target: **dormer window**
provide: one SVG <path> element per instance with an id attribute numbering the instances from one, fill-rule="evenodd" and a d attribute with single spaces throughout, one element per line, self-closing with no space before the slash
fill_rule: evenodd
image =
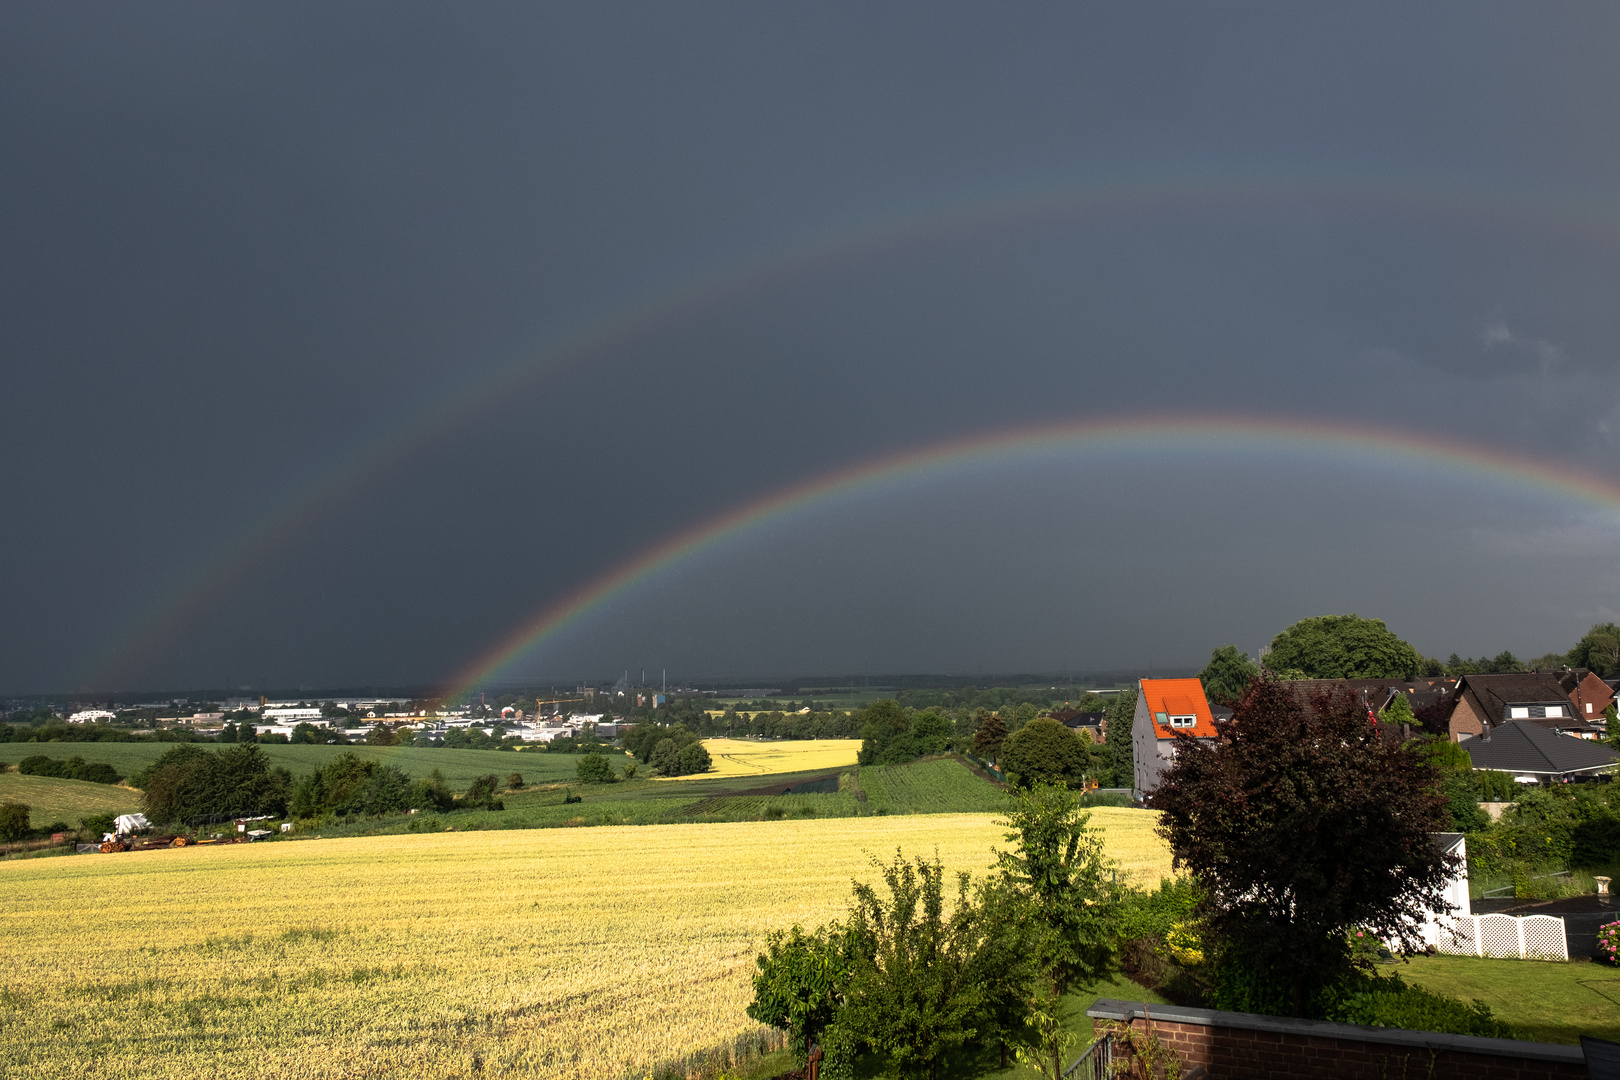
<path id="1" fill-rule="evenodd" d="M 1196 715 L 1171 715 L 1169 718 L 1169 725 L 1173 728 L 1185 728 L 1194 726 L 1196 722 Z"/>
<path id="2" fill-rule="evenodd" d="M 1510 711 L 1510 719 L 1526 719 L 1531 715 L 1530 710 L 1526 707 L 1513 707 Z"/>

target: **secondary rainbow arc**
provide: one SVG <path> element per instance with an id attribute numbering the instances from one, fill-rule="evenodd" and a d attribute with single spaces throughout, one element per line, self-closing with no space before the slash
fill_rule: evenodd
<path id="1" fill-rule="evenodd" d="M 369 479 L 400 463 L 415 449 L 493 401 L 605 354 L 670 320 L 823 263 L 856 258 L 951 231 L 1046 217 L 1087 217 L 1164 210 L 1248 207 L 1265 211 L 1287 201 L 1307 206 L 1315 201 L 1422 218 L 1459 218 L 1527 225 L 1584 244 L 1619 246 L 1620 223 L 1588 209 L 1572 209 L 1510 193 L 1482 192 L 1440 183 L 1392 183 L 1376 179 L 1236 176 L 1067 183 L 930 203 L 820 231 L 675 277 L 581 321 L 567 331 L 507 362 L 487 365 L 351 446 L 251 519 L 82 665 L 81 684 L 106 685 L 172 638 L 189 619 L 207 608 L 250 566 L 287 544 L 304 525 L 330 511 Z"/>

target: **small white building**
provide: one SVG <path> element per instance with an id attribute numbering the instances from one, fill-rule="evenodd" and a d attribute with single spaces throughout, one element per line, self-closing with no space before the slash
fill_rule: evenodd
<path id="1" fill-rule="evenodd" d="M 115 720 L 115 713 L 107 710 L 97 709 L 90 709 L 75 712 L 67 717 L 68 723 L 85 724 Z"/>
<path id="2" fill-rule="evenodd" d="M 1449 936 L 1455 917 L 1471 915 L 1465 834 L 1460 833 L 1430 833 L 1434 844 L 1444 853 L 1457 855 L 1461 860 L 1458 869 L 1443 889 L 1442 897 L 1451 910 L 1444 914 L 1428 912 L 1419 932 L 1424 943 L 1439 948 L 1442 943 L 1442 932 Z"/>
<path id="3" fill-rule="evenodd" d="M 290 721 L 296 723 L 302 721 L 319 721 L 322 717 L 322 710 L 318 707 L 273 707 L 267 706 L 261 712 L 262 719 L 269 721 Z"/>

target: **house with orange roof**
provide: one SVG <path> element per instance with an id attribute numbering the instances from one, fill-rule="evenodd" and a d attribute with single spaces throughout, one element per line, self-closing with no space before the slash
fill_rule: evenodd
<path id="1" fill-rule="evenodd" d="M 1212 742 L 1217 736 L 1213 714 L 1200 681 L 1196 678 L 1140 680 L 1132 729 L 1133 763 L 1133 798 L 1141 802 L 1154 791 L 1171 763 L 1183 737 Z"/>

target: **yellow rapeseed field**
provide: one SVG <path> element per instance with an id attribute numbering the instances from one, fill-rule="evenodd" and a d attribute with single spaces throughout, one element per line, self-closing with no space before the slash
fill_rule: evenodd
<path id="1" fill-rule="evenodd" d="M 58 858 L 0 864 L 0 909 L 8 961 L 0 978 L 0 1074 L 9 1077 L 618 1077 L 641 1076 L 710 1048 L 739 1045 L 760 1031 L 746 1016 L 753 958 L 767 930 L 841 915 L 852 877 L 873 878 L 866 853 L 938 854 L 949 869 L 983 871 L 1003 833 L 992 815 L 923 816 L 388 836 Z M 1150 883 L 1169 868 L 1146 811 L 1100 809 L 1093 815 L 1123 867 Z"/>
<path id="2" fill-rule="evenodd" d="M 720 776 L 760 775 L 821 769 L 831 770 L 854 766 L 860 745 L 859 740 L 804 740 L 758 741 L 736 739 L 714 738 L 701 741 L 712 757 L 714 769 L 710 772 L 684 777 L 670 778 L 676 780 Z"/>

